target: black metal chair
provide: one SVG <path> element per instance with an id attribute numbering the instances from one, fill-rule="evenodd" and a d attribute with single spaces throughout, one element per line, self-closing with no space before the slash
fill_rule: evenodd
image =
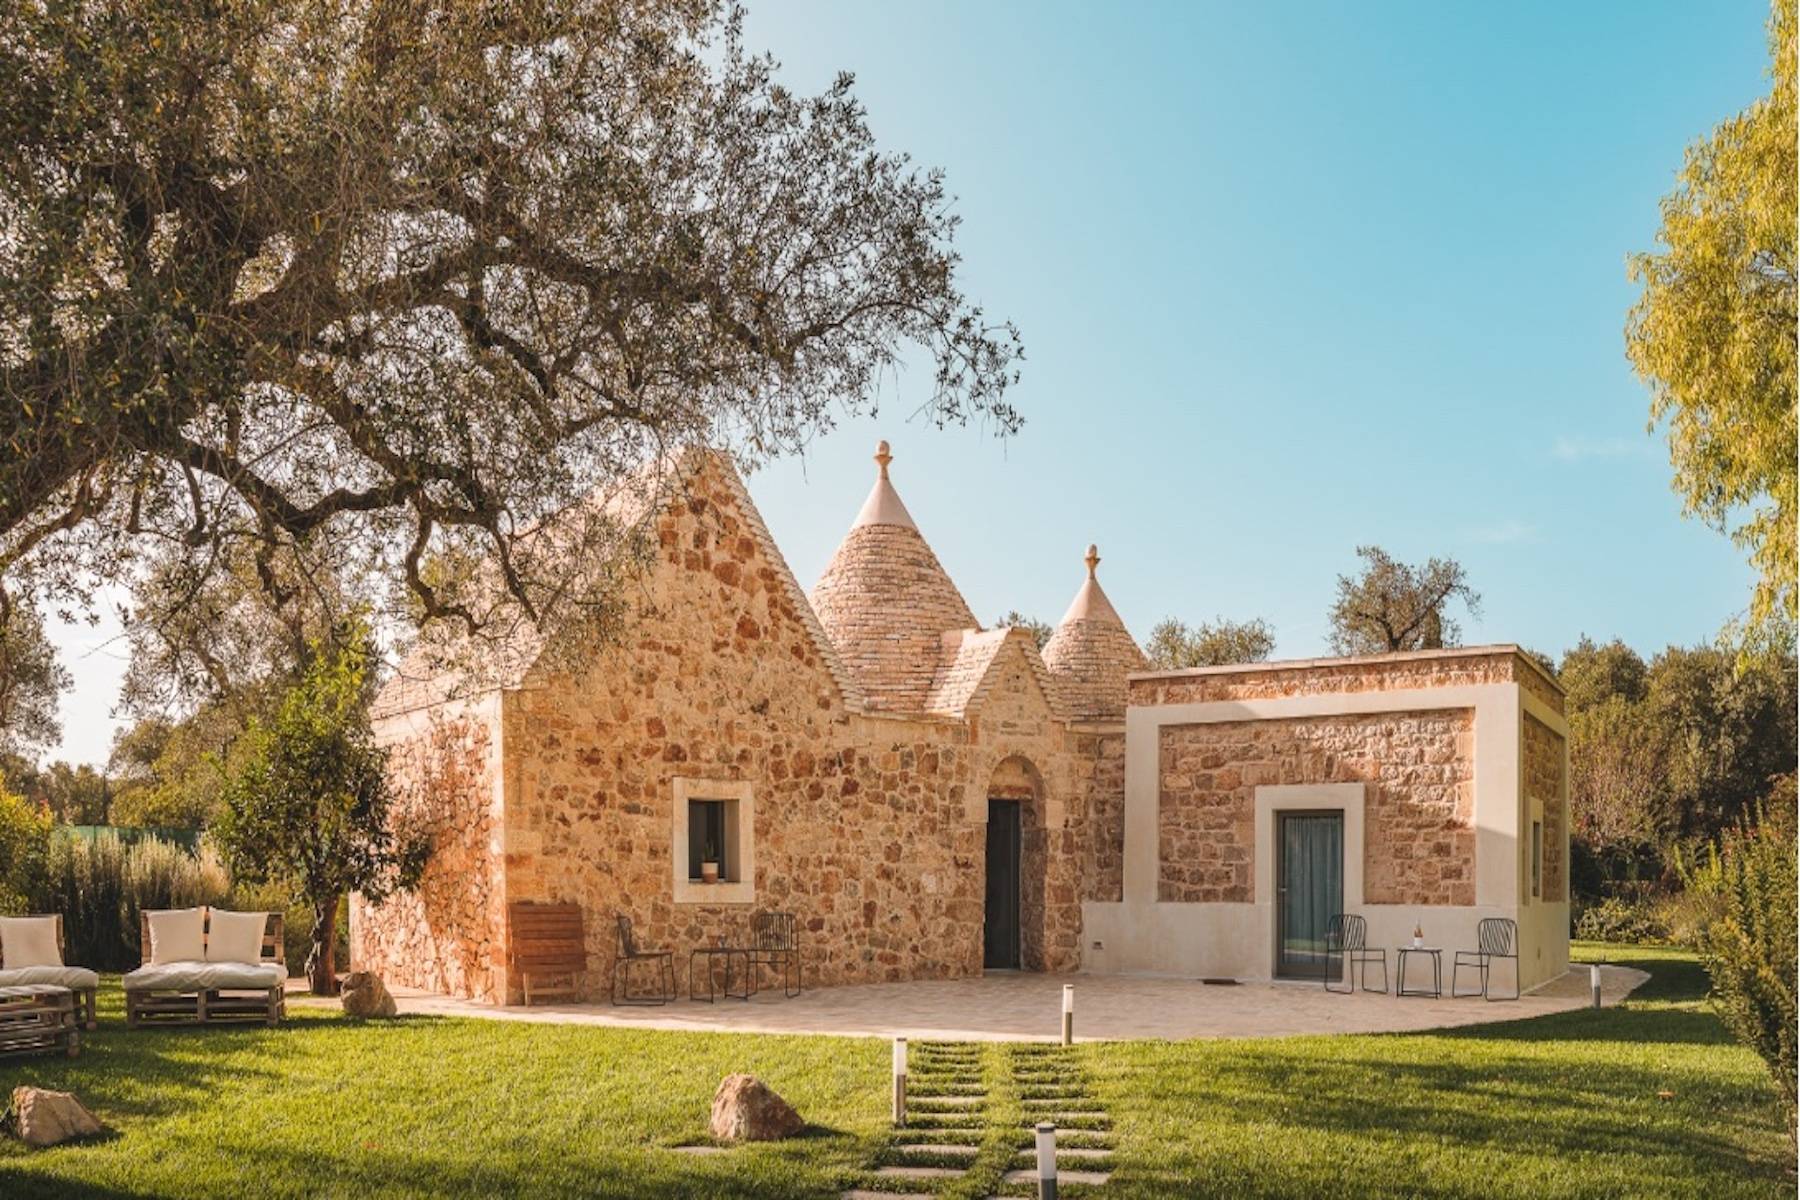
<path id="1" fill-rule="evenodd" d="M 612 969 L 611 1002 L 615 1005 L 662 1005 L 676 998 L 672 951 L 644 950 L 636 945 L 630 918 L 621 914 L 617 916 L 617 939 Z M 632 994 L 627 973 L 631 965 L 642 962 L 658 964 L 656 992 Z"/>
<path id="2" fill-rule="evenodd" d="M 1478 949 L 1456 951 L 1453 963 L 1452 997 L 1469 998 L 1479 995 L 1488 1000 L 1518 999 L 1520 994 L 1517 927 L 1515 921 L 1505 918 L 1483 918 L 1478 923 Z M 1493 960 L 1511 960 L 1514 964 L 1514 992 L 1511 997 L 1490 995 L 1490 977 Z M 1481 982 L 1480 990 L 1463 993 L 1457 989 L 1458 974 L 1466 966 L 1478 969 Z"/>
<path id="3" fill-rule="evenodd" d="M 801 994 L 801 980 L 797 921 L 793 913 L 766 911 L 754 914 L 751 923 L 750 963 L 753 976 L 757 965 L 766 966 L 780 972 L 785 996 L 790 999 Z"/>
<path id="4" fill-rule="evenodd" d="M 1378 962 L 1382 969 L 1383 983 L 1379 991 L 1385 994 L 1389 986 L 1386 965 L 1385 949 L 1369 949 L 1366 943 L 1366 922 L 1362 916 L 1339 913 L 1331 917 L 1327 926 L 1325 946 L 1325 973 L 1323 981 L 1326 990 L 1338 994 L 1352 994 L 1356 989 L 1356 967 L 1362 967 L 1362 990 L 1371 991 L 1367 984 L 1367 965 Z M 1347 987 L 1340 989 L 1331 986 L 1336 973 L 1333 969 L 1333 957 L 1339 961 Z"/>

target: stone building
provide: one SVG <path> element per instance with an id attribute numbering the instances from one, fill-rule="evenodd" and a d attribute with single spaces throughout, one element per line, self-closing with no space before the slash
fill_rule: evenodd
<path id="1" fill-rule="evenodd" d="M 1520 921 L 1525 987 L 1563 971 L 1567 956 L 1566 735 L 1557 686 L 1514 646 L 1154 673 L 1100 586 L 1093 547 L 1076 598 L 1041 653 L 1027 630 L 982 628 L 894 490 L 884 442 L 873 489 L 809 597 L 798 585 L 731 463 L 717 454 L 684 459 L 676 487 L 644 514 L 655 550 L 632 590 L 637 611 L 621 640 L 561 654 L 525 630 L 476 685 L 406 662 L 376 700 L 376 725 L 402 798 L 434 832 L 433 860 L 417 890 L 352 910 L 352 959 L 398 983 L 496 1002 L 518 1002 L 521 982 L 508 967 L 506 907 L 516 901 L 578 902 L 586 912 L 589 993 L 607 993 L 617 914 L 629 915 L 642 944 L 679 951 L 741 936 L 755 909 L 796 914 L 807 986 L 963 976 L 989 969 L 1138 971 L 1255 978 L 1316 972 L 1316 927 L 1322 910 L 1362 912 L 1382 946 L 1423 923 L 1434 944 L 1472 945 L 1476 918 L 1500 914 Z M 1273 852 L 1279 837 L 1307 848 L 1304 857 Z"/>

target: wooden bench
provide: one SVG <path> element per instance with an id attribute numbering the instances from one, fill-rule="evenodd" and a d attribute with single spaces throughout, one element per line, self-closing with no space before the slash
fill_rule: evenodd
<path id="1" fill-rule="evenodd" d="M 76 1019 L 90 1031 L 97 1027 L 96 1005 L 98 978 L 91 970 L 67 965 L 63 918 L 59 914 L 29 914 L 34 918 L 46 916 L 53 920 L 58 957 L 66 964 L 59 968 L 46 967 L 8 968 L 4 959 L 4 950 L 0 947 L 0 987 L 15 986 L 32 983 L 48 983 L 67 988 L 74 996 Z M 20 979 L 17 985 L 5 977 L 9 969 Z"/>
<path id="2" fill-rule="evenodd" d="M 532 1005 L 534 998 L 579 997 L 583 994 L 582 982 L 588 968 L 583 917 L 580 905 L 516 902 L 508 906 L 508 963 L 521 976 L 525 1005 Z"/>
<path id="3" fill-rule="evenodd" d="M 285 993 L 284 916 L 278 911 L 267 914 L 261 949 L 260 965 L 280 967 L 280 982 L 269 986 L 151 986 L 130 987 L 134 973 L 125 977 L 128 1027 L 135 1028 L 142 1024 L 176 1025 L 260 1021 L 274 1027 L 285 1015 Z M 148 913 L 140 912 L 141 969 L 151 968 L 152 942 Z M 222 974 L 234 963 L 192 963 L 204 977 L 204 968 L 218 968 Z M 178 967 L 186 964 L 164 964 Z"/>
<path id="4" fill-rule="evenodd" d="M 50 984 L 30 984 L 0 988 L 0 1055 L 40 1054 L 60 1051 L 75 1058 L 80 1053 L 80 1036 L 75 995 L 69 988 Z"/>

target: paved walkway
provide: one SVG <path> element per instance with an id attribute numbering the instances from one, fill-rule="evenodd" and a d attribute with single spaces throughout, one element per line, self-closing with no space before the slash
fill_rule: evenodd
<path id="1" fill-rule="evenodd" d="M 1485 1002 L 1480 999 L 1399 998 L 1378 993 L 1328 994 L 1317 984 L 1284 983 L 1219 986 L 1188 979 L 1076 974 L 995 973 L 968 979 L 812 989 L 786 1000 L 778 986 L 749 1000 L 680 1001 L 659 1007 L 638 1008 L 593 1004 L 501 1008 L 400 988 L 393 989 L 401 1013 L 673 1030 L 914 1037 L 920 1039 L 1002 1041 L 1058 1039 L 1062 985 L 1072 982 L 1076 993 L 1075 1031 L 1079 1040 L 1269 1037 L 1301 1034 L 1405 1032 L 1526 1018 L 1583 1007 L 1591 1003 L 1588 972 L 1584 965 L 1515 1002 Z M 1615 1005 L 1649 976 L 1629 967 L 1603 966 L 1603 1003 Z M 334 1003 L 293 996 L 291 1003 Z"/>

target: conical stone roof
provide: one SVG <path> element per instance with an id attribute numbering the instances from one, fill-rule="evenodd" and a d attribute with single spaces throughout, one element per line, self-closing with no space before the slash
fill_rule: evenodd
<path id="1" fill-rule="evenodd" d="M 1059 682 L 1072 719 L 1079 721 L 1122 721 L 1126 706 L 1128 673 L 1150 669 L 1146 659 L 1097 581 L 1097 567 L 1100 560 L 1095 546 L 1089 545 L 1086 557 L 1087 577 L 1043 651 L 1043 660 Z"/>
<path id="2" fill-rule="evenodd" d="M 923 538 L 889 480 L 890 449 L 884 440 L 877 449 L 878 477 L 854 523 L 811 592 L 811 604 L 844 665 L 861 683 L 868 709 L 919 714 L 926 712 L 946 632 L 979 628 L 979 623 Z"/>

